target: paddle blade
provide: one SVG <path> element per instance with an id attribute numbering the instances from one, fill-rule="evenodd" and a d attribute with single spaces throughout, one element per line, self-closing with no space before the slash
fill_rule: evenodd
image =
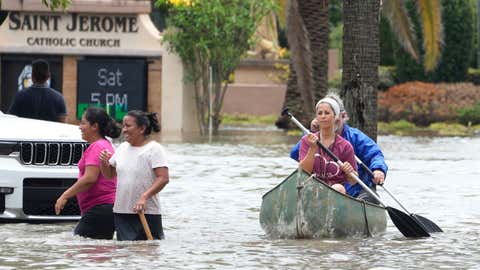
<path id="1" fill-rule="evenodd" d="M 412 217 L 422 224 L 425 229 L 430 233 L 435 232 L 443 232 L 443 231 L 440 227 L 430 220 L 422 216 L 415 214 L 411 214 Z"/>
<path id="2" fill-rule="evenodd" d="M 391 219 L 394 224 L 400 231 L 405 237 L 429 237 L 430 235 L 426 230 L 417 220 L 410 216 L 394 208 L 390 207 L 386 207 L 386 208 Z"/>

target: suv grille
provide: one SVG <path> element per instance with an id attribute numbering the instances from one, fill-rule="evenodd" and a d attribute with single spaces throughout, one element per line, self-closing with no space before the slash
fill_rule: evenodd
<path id="1" fill-rule="evenodd" d="M 64 191 L 74 184 L 77 179 L 68 179 L 32 178 L 25 178 L 23 184 L 23 210 L 26 215 L 48 215 L 52 216 L 55 215 L 54 206 L 57 199 Z M 62 216 L 76 216 L 81 214 L 75 197 L 69 200 L 60 214 Z"/>
<path id="2" fill-rule="evenodd" d="M 88 143 L 65 143 L 43 142 L 21 142 L 20 158 L 23 164 L 30 165 L 61 165 L 66 166 L 73 165 L 77 165 L 83 153 L 89 145 Z"/>

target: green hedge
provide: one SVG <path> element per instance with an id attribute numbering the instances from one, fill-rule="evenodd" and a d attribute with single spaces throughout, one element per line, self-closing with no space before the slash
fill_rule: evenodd
<path id="1" fill-rule="evenodd" d="M 462 124 L 467 125 L 475 125 L 480 124 L 480 102 L 477 102 L 475 106 L 468 108 L 460 109 L 459 112 L 459 120 Z"/>

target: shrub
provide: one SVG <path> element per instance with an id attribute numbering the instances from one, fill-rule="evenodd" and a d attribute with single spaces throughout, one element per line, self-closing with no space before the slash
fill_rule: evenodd
<path id="1" fill-rule="evenodd" d="M 476 69 L 470 68 L 468 70 L 467 81 L 471 82 L 476 85 L 479 85 L 480 83 L 480 69 Z"/>
<path id="2" fill-rule="evenodd" d="M 393 87 L 396 83 L 395 76 L 395 67 L 393 66 L 380 66 L 379 69 L 379 76 L 378 89 L 381 90 L 387 90 L 388 88 Z"/>
<path id="3" fill-rule="evenodd" d="M 480 124 L 480 102 L 477 102 L 474 107 L 460 108 L 459 111 L 459 119 L 460 123 L 467 125 L 473 125 Z"/>
<path id="4" fill-rule="evenodd" d="M 469 83 L 445 83 L 437 84 L 421 82 L 410 82 L 408 83 L 400 84 L 390 88 L 387 91 L 378 93 L 378 117 L 379 121 L 392 122 L 390 121 L 406 120 L 422 126 L 428 125 L 434 122 L 455 121 L 459 121 L 459 109 L 472 107 L 480 98 L 480 87 Z M 466 116 L 471 114 L 464 113 Z"/>

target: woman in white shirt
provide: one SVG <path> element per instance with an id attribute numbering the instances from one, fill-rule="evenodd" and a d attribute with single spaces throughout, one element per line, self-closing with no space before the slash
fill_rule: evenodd
<path id="1" fill-rule="evenodd" d="M 144 213 L 154 239 L 164 239 L 159 193 L 169 181 L 168 168 L 165 151 L 159 143 L 150 139 L 149 135 L 153 132 L 160 132 L 160 127 L 155 113 L 148 113 L 135 110 L 127 113 L 123 119 L 122 129 L 125 140 L 116 150 L 113 155 L 108 151 L 102 151 L 100 155 L 102 162 L 101 171 L 106 178 L 117 176 L 117 190 L 113 210 L 114 214 L 115 228 L 117 232 L 117 240 L 146 240 L 145 233 L 137 213 Z"/>

